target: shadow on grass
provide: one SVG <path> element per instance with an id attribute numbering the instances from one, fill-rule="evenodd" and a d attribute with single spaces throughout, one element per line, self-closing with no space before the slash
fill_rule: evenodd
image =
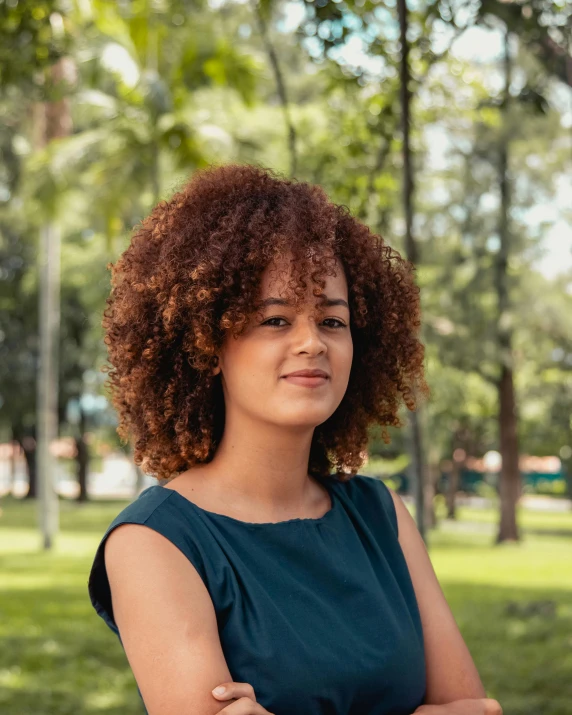
<path id="1" fill-rule="evenodd" d="M 428 544 L 438 543 L 440 549 L 457 549 L 460 545 L 464 549 L 480 549 L 484 546 L 495 545 L 498 532 L 498 525 L 484 522 L 472 522 L 468 521 L 458 522 L 449 522 L 443 521 L 438 524 L 437 528 L 428 532 Z M 520 525 L 521 543 L 525 543 L 528 537 L 539 537 L 572 539 L 572 530 L 567 528 L 536 527 L 524 526 Z"/>
<path id="2" fill-rule="evenodd" d="M 524 527 L 522 530 L 523 534 L 526 535 L 545 536 L 560 537 L 572 539 L 572 530 L 568 529 L 550 529 L 528 528 Z"/>
<path id="3" fill-rule="evenodd" d="M 121 715 L 142 715 L 144 711 L 131 670 L 119 641 L 96 615 L 90 604 L 87 588 L 13 590 L 0 592 L 0 711 L 4 715 Z"/>
<path id="4" fill-rule="evenodd" d="M 508 715 L 569 715 L 572 711 L 572 593 L 564 590 L 505 588 L 462 583 L 444 582 L 443 586 L 446 596 L 476 664 L 488 694 L 499 701 Z"/>

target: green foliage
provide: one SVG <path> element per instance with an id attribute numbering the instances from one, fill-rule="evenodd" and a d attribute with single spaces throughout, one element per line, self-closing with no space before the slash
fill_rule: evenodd
<path id="1" fill-rule="evenodd" d="M 385 459 L 381 457 L 373 457 L 369 459 L 360 470 L 360 474 L 364 474 L 368 476 L 373 476 L 383 478 L 386 484 L 391 487 L 389 481 L 392 476 L 400 473 L 406 470 L 410 460 L 406 454 L 402 454 L 395 459 Z"/>
<path id="2" fill-rule="evenodd" d="M 40 86 L 42 72 L 57 61 L 70 48 L 70 38 L 65 28 L 65 20 L 61 13 L 62 3 L 58 0 L 27 0 L 23 2 L 4 1 L 0 3 L 0 86 L 5 89 L 10 85 L 26 85 L 29 90 Z"/>
<path id="3" fill-rule="evenodd" d="M 253 5 L 228 2 L 214 8 L 200 0 L 119 3 L 111 0 L 59 4 L 39 1 L 0 4 L 0 29 L 6 42 L 0 53 L 0 75 L 7 86 L 0 103 L 5 121 L 0 129 L 0 298 L 2 302 L 0 392 L 4 406 L 0 426 L 34 421 L 37 338 L 37 257 L 39 228 L 47 217 L 56 217 L 62 232 L 62 402 L 77 396 L 83 372 L 98 371 L 104 354 L 99 323 L 110 281 L 106 267 L 125 247 L 131 230 L 161 198 L 168 196 L 196 169 L 212 162 L 255 162 L 285 171 L 290 164 L 288 129 L 267 46 L 260 34 Z M 572 443 L 571 299 L 568 276 L 547 280 L 538 272 L 538 258 L 552 219 L 533 225 L 527 216 L 532 205 L 552 202 L 570 166 L 569 136 L 554 86 L 561 64 L 549 64 L 541 47 L 548 35 L 561 48 L 569 12 L 567 5 L 536 0 L 521 7 L 516 3 L 476 2 L 474 15 L 457 13 L 449 2 L 425 3 L 410 9 L 413 116 L 411 135 L 416 182 L 415 229 L 422 259 L 417 273 L 422 293 L 428 379 L 433 392 L 424 414 L 427 452 L 431 463 L 450 456 L 457 446 L 476 456 L 498 447 L 496 379 L 499 361 L 494 275 L 498 240 L 498 193 L 496 165 L 499 143 L 507 131 L 510 137 L 513 196 L 509 284 L 512 306 L 504 318 L 513 326 L 521 450 L 535 454 L 557 454 Z M 403 249 L 402 176 L 397 18 L 392 4 L 353 1 L 309 3 L 297 28 L 282 5 L 264 1 L 258 5 L 269 26 L 268 38 L 283 71 L 288 97 L 287 113 L 296 132 L 297 178 L 321 184 L 332 199 L 346 206 L 397 249 Z M 518 51 L 513 58 L 515 73 L 509 112 L 494 81 L 499 63 L 461 60 L 448 54 L 448 43 L 475 20 L 489 25 L 493 17 L 509 23 Z M 48 98 L 48 68 L 64 49 L 75 65 L 78 80 L 68 95 L 73 133 L 41 150 L 36 147 L 35 100 Z M 407 449 L 404 431 L 393 430 L 391 446 L 382 445 L 372 429 L 370 452 L 388 460 L 402 457 Z M 340 52 L 345 41 L 363 41 L 368 62 L 345 62 Z M 58 20 L 49 16 L 60 8 L 64 34 L 57 35 Z"/>

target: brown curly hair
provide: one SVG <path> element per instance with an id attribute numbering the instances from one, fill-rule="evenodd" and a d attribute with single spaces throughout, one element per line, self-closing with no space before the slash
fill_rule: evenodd
<path id="1" fill-rule="evenodd" d="M 239 336 L 258 307 L 259 277 L 269 264 L 288 253 L 293 256 L 293 272 L 289 287 L 296 303 L 305 292 L 307 276 L 322 289 L 335 261 L 340 261 L 346 273 L 350 306 L 353 361 L 347 390 L 335 413 L 314 429 L 308 472 L 327 477 L 334 469 L 339 476 L 355 474 L 363 462 L 370 424 L 381 424 L 384 442 L 391 442 L 385 426 L 403 426 L 398 414 L 402 399 L 409 410 L 416 409 L 416 397 L 429 392 L 424 377 L 424 347 L 417 337 L 420 326 L 420 301 L 412 264 L 352 215 L 346 206 L 331 203 L 322 187 L 286 178 L 260 165 L 211 165 L 194 173 L 185 186 L 168 200 L 160 202 L 135 229 L 129 246 L 114 265 L 110 263 L 112 286 L 102 322 L 111 367 L 103 367 L 119 419 L 118 434 L 126 443 L 132 435 L 135 462 L 158 479 L 169 479 L 199 463 L 212 460 L 224 428 L 224 402 L 219 375 L 210 374 L 228 330 Z"/>

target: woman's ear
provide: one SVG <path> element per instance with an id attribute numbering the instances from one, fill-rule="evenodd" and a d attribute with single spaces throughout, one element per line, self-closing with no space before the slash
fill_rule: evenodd
<path id="1" fill-rule="evenodd" d="M 221 370 L 219 362 L 220 362 L 218 356 L 215 356 L 213 360 L 213 367 L 211 371 L 211 375 L 215 376 L 220 373 Z"/>

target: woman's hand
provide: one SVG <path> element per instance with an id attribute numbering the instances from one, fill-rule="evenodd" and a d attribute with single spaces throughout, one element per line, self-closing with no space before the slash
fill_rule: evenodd
<path id="1" fill-rule="evenodd" d="M 229 715 L 274 715 L 257 703 L 255 693 L 252 685 L 248 683 L 232 682 L 225 682 L 213 689 L 212 694 L 218 700 L 226 700 L 233 699 L 233 702 L 219 712 Z M 216 692 L 220 688 L 224 688 L 224 692 L 220 693 Z"/>
<path id="2" fill-rule="evenodd" d="M 494 699 L 484 698 L 486 699 L 464 699 L 441 705 L 422 705 L 414 711 L 414 715 L 503 715 L 502 706 Z"/>

